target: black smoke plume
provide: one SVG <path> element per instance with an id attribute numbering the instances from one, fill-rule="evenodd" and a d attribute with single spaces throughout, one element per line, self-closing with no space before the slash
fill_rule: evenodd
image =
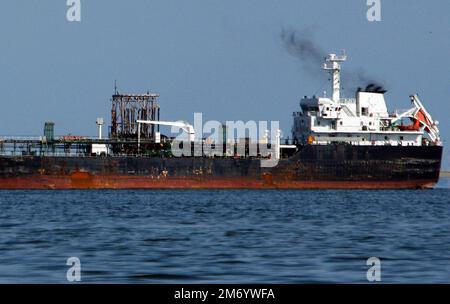
<path id="1" fill-rule="evenodd" d="M 326 56 L 328 55 L 318 43 L 314 40 L 314 28 L 309 27 L 300 31 L 291 29 L 283 29 L 280 35 L 283 45 L 288 52 L 290 54 L 299 60 L 303 68 L 310 76 L 319 77 L 323 75 L 322 65 Z M 369 75 L 361 68 L 353 71 L 344 68 L 341 74 L 342 82 L 341 86 L 348 95 L 353 93 L 357 90 L 368 91 L 382 93 L 386 92 L 381 83 Z"/>
<path id="2" fill-rule="evenodd" d="M 345 67 L 342 76 L 342 81 L 347 90 L 348 91 L 352 92 L 356 90 L 361 91 L 377 93 L 384 93 L 387 91 L 384 87 L 384 85 L 373 77 L 369 76 L 361 67 L 355 71 L 351 71 L 345 72 Z"/>
<path id="3" fill-rule="evenodd" d="M 290 29 L 283 29 L 280 35 L 285 48 L 290 54 L 298 59 L 302 65 L 303 68 L 311 75 L 318 76 L 322 73 L 321 66 L 326 55 L 326 54 L 314 40 L 313 35 L 313 28 L 308 28 L 301 31 L 298 31 Z"/>

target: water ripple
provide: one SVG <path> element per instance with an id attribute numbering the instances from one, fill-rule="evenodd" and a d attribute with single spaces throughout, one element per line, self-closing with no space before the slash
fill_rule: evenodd
<path id="1" fill-rule="evenodd" d="M 220 283 L 247 283 L 366 282 L 366 259 L 373 256 L 382 259 L 382 280 L 387 283 L 450 282 L 450 190 L 447 182 L 441 182 L 438 189 L 427 191 L 253 191 L 249 190 L 233 191 L 47 191 L 0 191 L 0 283 L 66 283 L 67 257 L 80 257 L 83 282 Z"/>

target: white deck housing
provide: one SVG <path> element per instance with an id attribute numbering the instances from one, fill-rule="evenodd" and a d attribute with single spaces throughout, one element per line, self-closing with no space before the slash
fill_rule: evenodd
<path id="1" fill-rule="evenodd" d="M 370 85 L 364 90 L 357 90 L 355 98 L 340 98 L 340 63 L 346 60 L 348 56 L 338 56 L 330 53 L 323 68 L 332 74 L 332 98 L 322 97 L 304 97 L 300 102 L 301 111 L 294 113 L 294 123 L 292 131 L 294 140 L 299 143 L 318 144 L 328 144 L 332 142 L 343 142 L 358 145 L 391 145 L 414 146 L 433 144 L 441 144 L 439 136 L 438 122 L 434 122 L 416 95 L 410 96 L 414 107 L 408 110 L 389 113 L 386 105 L 383 88 Z M 410 124 L 404 125 L 405 119 Z"/>

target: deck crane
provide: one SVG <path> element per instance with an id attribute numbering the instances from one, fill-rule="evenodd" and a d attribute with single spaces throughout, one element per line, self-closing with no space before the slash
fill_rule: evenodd
<path id="1" fill-rule="evenodd" d="M 426 110 L 419 98 L 417 94 L 415 94 L 410 96 L 412 103 L 416 106 L 416 110 L 413 116 L 415 120 L 419 122 L 423 126 L 425 130 L 429 135 L 432 141 L 436 144 L 440 144 L 440 138 L 438 126 L 438 121 L 434 121 L 430 114 Z"/>
<path id="2" fill-rule="evenodd" d="M 141 124 L 147 124 L 160 125 L 177 127 L 181 129 L 189 135 L 189 139 L 192 143 L 195 139 L 195 132 L 194 127 L 190 124 L 186 122 L 182 121 L 177 121 L 173 122 L 169 121 L 165 121 L 145 120 L 137 120 L 138 126 L 138 151 L 140 147 L 140 136 Z"/>
<path id="3" fill-rule="evenodd" d="M 413 103 L 414 107 L 410 109 L 398 116 L 391 120 L 391 124 L 404 118 L 409 118 L 415 122 L 411 125 L 399 126 L 400 129 L 404 131 L 419 131 L 422 126 L 428 134 L 433 143 L 437 144 L 441 144 L 438 126 L 438 121 L 434 121 L 421 102 L 417 94 L 410 96 L 411 102 Z"/>

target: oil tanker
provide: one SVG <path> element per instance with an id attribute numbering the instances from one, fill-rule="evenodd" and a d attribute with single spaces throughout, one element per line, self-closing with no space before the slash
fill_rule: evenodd
<path id="1" fill-rule="evenodd" d="M 195 127 L 184 121 L 160 121 L 160 106 L 157 101 L 159 94 L 122 94 L 116 88 L 112 97 L 111 122 L 107 138 L 102 137 L 103 119 L 97 119 L 99 134 L 94 138 L 70 135 L 55 137 L 53 122 L 45 122 L 44 136 L 24 138 L 0 136 L 0 189 L 400 189 L 431 188 L 438 182 L 443 148 L 439 134 L 438 124 L 427 111 L 417 95 L 410 95 L 411 109 L 388 112 L 383 88 L 370 84 L 366 87 L 358 89 L 353 98 L 340 98 L 340 78 L 341 64 L 348 59 L 346 55 L 329 54 L 322 68 L 331 75 L 331 97 L 305 96 L 300 102 L 300 110 L 293 114 L 292 138 L 281 140 L 280 131 L 272 132 L 270 138 L 267 131 L 262 138 L 237 138 L 227 125 L 221 125 L 219 136 L 212 138 L 203 138 Z M 178 128 L 184 137 L 169 137 L 161 134 L 160 125 Z"/>

